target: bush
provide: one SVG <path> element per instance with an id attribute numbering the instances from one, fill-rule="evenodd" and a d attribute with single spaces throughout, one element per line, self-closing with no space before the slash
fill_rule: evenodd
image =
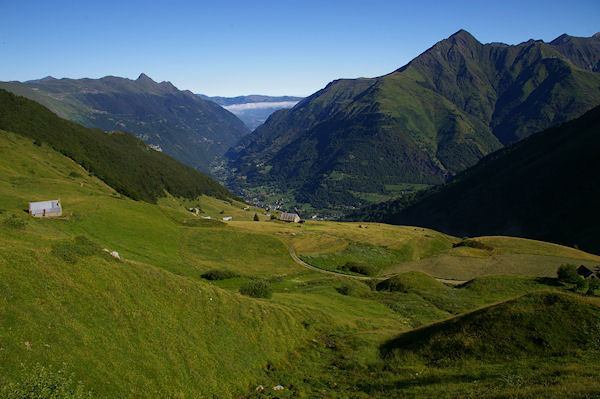
<path id="1" fill-rule="evenodd" d="M 57 242 L 52 245 L 51 254 L 65 261 L 73 264 L 77 262 L 79 258 L 101 253 L 101 247 L 94 243 L 84 236 L 79 236 L 74 239 L 62 240 Z"/>
<path id="2" fill-rule="evenodd" d="M 202 278 L 213 281 L 216 280 L 224 280 L 238 277 L 240 276 L 239 274 L 229 270 L 224 269 L 218 270 L 220 269 L 213 269 L 201 275 Z"/>
<path id="3" fill-rule="evenodd" d="M 262 280 L 254 280 L 248 282 L 239 288 L 239 292 L 244 295 L 256 298 L 266 298 L 268 299 L 272 297 L 272 290 L 269 284 Z"/>
<path id="4" fill-rule="evenodd" d="M 4 386 L 0 391 L 0 397 L 8 399 L 74 399 L 93 398 L 92 392 L 86 392 L 82 382 L 75 383 L 73 375 L 66 374 L 64 368 L 57 371 L 42 366 L 38 364 L 31 370 L 27 370 L 25 375 L 20 383 L 11 383 Z"/>
<path id="5" fill-rule="evenodd" d="M 456 243 L 452 244 L 453 248 L 459 247 L 463 247 L 463 246 L 472 248 L 485 250 L 492 251 L 494 248 L 482 242 L 470 239 L 466 239 Z"/>
<path id="6" fill-rule="evenodd" d="M 587 295 L 592 296 L 596 296 L 598 291 L 600 290 L 600 280 L 596 279 L 590 279 L 588 284 L 588 288 Z"/>
<path id="7" fill-rule="evenodd" d="M 255 212 L 253 219 L 255 221 L 259 221 L 259 218 L 257 214 Z"/>
<path id="8" fill-rule="evenodd" d="M 352 272 L 368 276 L 372 276 L 377 274 L 378 270 L 374 267 L 370 265 L 357 262 L 348 262 L 340 269 L 345 272 Z"/>
<path id="9" fill-rule="evenodd" d="M 3 221 L 3 225 L 8 228 L 21 230 L 25 228 L 25 224 L 26 224 L 24 220 L 13 214 L 11 216 L 7 218 Z"/>
<path id="10" fill-rule="evenodd" d="M 580 277 L 576 283 L 576 290 L 583 293 L 584 291 L 585 293 L 587 289 L 588 291 L 588 281 Z"/>
<path id="11" fill-rule="evenodd" d="M 340 287 L 336 288 L 337 292 L 341 294 L 346 296 L 351 295 L 354 291 L 353 287 L 351 285 L 347 284 L 344 284 Z"/>
<path id="12" fill-rule="evenodd" d="M 564 264 L 558 267 L 557 274 L 558 280 L 567 283 L 576 284 L 581 278 L 577 272 L 577 266 L 570 264 Z"/>
<path id="13" fill-rule="evenodd" d="M 273 214 L 270 215 L 270 220 L 275 220 L 278 218 Z"/>
<path id="14" fill-rule="evenodd" d="M 79 178 L 83 176 L 79 173 L 74 171 L 72 171 L 69 173 L 69 177 L 74 178 Z"/>

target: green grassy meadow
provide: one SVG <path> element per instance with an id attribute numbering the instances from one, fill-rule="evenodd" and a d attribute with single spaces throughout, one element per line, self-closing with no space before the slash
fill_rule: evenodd
<path id="1" fill-rule="evenodd" d="M 0 132 L 0 397 L 13 398 L 17 388 L 35 379 L 39 367 L 71 373 L 94 398 L 157 398 L 304 397 L 309 398 L 461 396 L 470 397 L 582 397 L 600 392 L 597 339 L 586 349 L 579 347 L 543 361 L 543 347 L 519 357 L 471 357 L 456 361 L 429 361 L 437 341 L 427 342 L 428 353 L 399 348 L 384 352 L 404 333 L 453 320 L 483 309 L 504 309 L 507 305 L 527 310 L 536 305 L 560 322 L 561 312 L 571 308 L 593 322 L 599 317 L 598 302 L 569 292 L 575 289 L 553 278 L 559 263 L 598 265 L 600 258 L 572 248 L 531 240 L 503 237 L 476 237 L 487 249 L 453 245 L 464 240 L 427 229 L 371 223 L 308 222 L 294 225 L 270 219 L 247 204 L 203 196 L 193 200 L 165 196 L 154 205 L 124 197 L 49 146 L 6 132 Z M 25 211 L 29 201 L 61 199 L 63 218 L 33 219 Z M 239 287 L 252 280 L 265 280 L 273 290 L 272 299 L 257 299 L 239 294 Z M 377 272 L 370 279 L 358 280 L 340 268 L 350 261 L 372 265 Z M 209 281 L 201 276 L 211 270 L 229 270 L 237 277 Z M 296 263 L 288 252 L 290 247 L 317 271 Z M 560 309 L 543 298 L 560 294 Z M 435 278 L 468 281 L 461 284 L 445 284 Z M 120 260 L 112 257 L 102 249 L 119 252 Z M 200 208 L 200 216 L 194 216 L 188 208 Z M 339 271 L 340 275 L 327 274 L 317 269 Z M 461 334 L 455 342 L 469 344 Z M 271 389 L 279 384 L 286 388 L 280 392 Z"/>

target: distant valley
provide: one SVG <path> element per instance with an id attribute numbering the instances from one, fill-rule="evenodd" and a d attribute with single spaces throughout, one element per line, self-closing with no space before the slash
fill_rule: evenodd
<path id="1" fill-rule="evenodd" d="M 235 192 L 259 203 L 281 201 L 289 207 L 305 208 L 308 212 L 327 210 L 335 214 L 433 185 L 440 184 L 474 164 L 485 155 L 551 126 L 579 116 L 600 103 L 600 74 L 598 68 L 600 37 L 579 38 L 563 35 L 549 43 L 532 40 L 513 46 L 499 43 L 483 44 L 466 31 L 462 30 L 436 44 L 403 67 L 387 75 L 375 78 L 337 80 L 297 104 L 293 109 L 277 111 L 262 125 L 226 153 L 231 172 L 228 184 Z"/>
<path id="2" fill-rule="evenodd" d="M 232 97 L 211 97 L 199 95 L 202 98 L 215 102 L 234 114 L 243 121 L 250 130 L 253 130 L 260 125 L 263 124 L 272 113 L 278 110 L 291 108 L 297 104 L 303 97 L 283 96 L 275 97 L 259 95 L 255 95 Z"/>
<path id="3" fill-rule="evenodd" d="M 7 398 L 255 398 L 600 398 L 600 189 L 600 34 L 586 39 L 563 35 L 549 43 L 533 40 L 516 45 L 480 43 L 466 31 L 459 31 L 392 73 L 381 77 L 337 80 L 307 98 L 254 96 L 207 98 L 140 74 L 136 80 L 109 76 L 99 79 L 54 79 L 0 83 L 0 399 Z M 202 171 L 226 181 L 230 190 Z"/>

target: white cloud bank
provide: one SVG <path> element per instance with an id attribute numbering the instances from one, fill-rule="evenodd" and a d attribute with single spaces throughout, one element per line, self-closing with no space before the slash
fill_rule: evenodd
<path id="1" fill-rule="evenodd" d="M 239 104 L 235 104 L 227 106 L 222 107 L 233 113 L 239 112 L 243 112 L 248 110 L 261 109 L 268 109 L 272 108 L 276 109 L 291 108 L 296 105 L 299 101 L 284 101 L 280 102 L 259 102 Z"/>

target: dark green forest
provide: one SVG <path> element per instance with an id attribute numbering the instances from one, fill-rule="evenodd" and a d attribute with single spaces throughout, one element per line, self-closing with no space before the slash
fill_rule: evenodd
<path id="1" fill-rule="evenodd" d="M 13 132 L 30 138 L 39 144 L 45 143 L 72 159 L 120 193 L 135 199 L 153 203 L 167 192 L 174 196 L 193 198 L 203 194 L 223 199 L 235 198 L 230 192 L 212 179 L 200 172 L 148 147 L 140 140 L 130 134 L 118 131 L 107 133 L 97 129 L 90 129 L 62 119 L 43 106 L 35 102 L 0 89 L 0 129 Z"/>

